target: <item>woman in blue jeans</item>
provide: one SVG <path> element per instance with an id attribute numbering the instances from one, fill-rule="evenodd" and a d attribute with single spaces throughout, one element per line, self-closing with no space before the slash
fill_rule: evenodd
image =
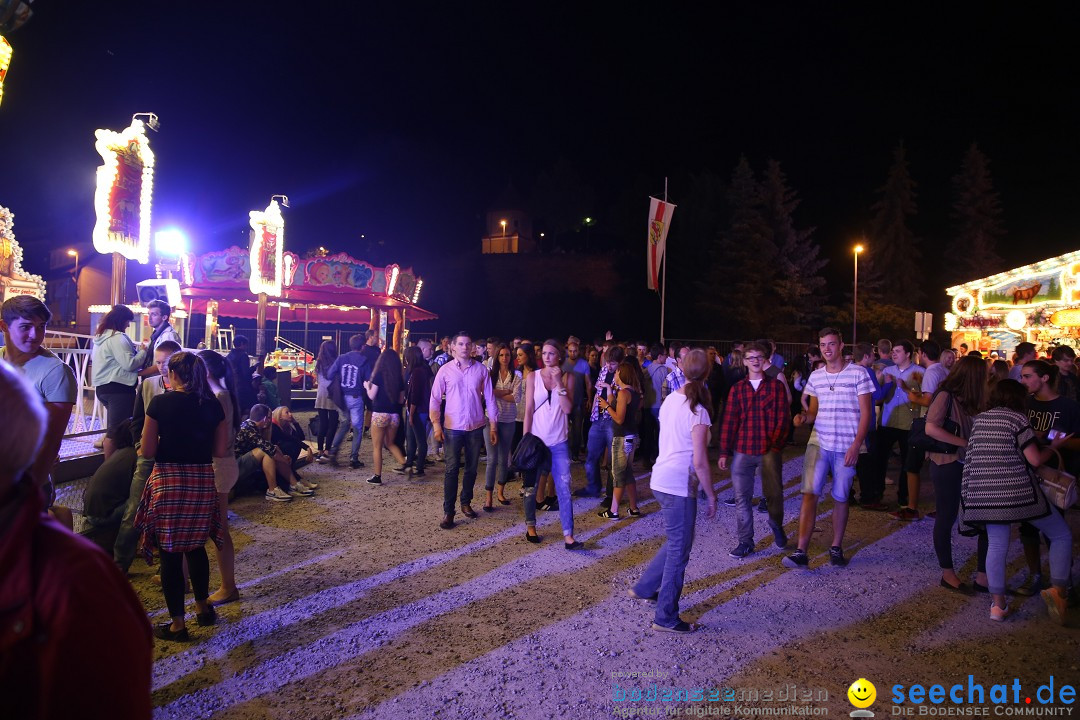
<path id="1" fill-rule="evenodd" d="M 504 489 L 507 479 L 511 450 L 516 428 L 517 406 L 522 400 L 522 375 L 513 369 L 509 347 L 504 342 L 495 349 L 491 371 L 492 387 L 498 408 L 497 443 L 492 446 L 490 433 L 484 435 L 487 456 L 486 477 L 486 499 L 483 508 L 486 512 L 493 512 L 493 495 L 497 484 L 498 488 L 497 497 L 500 504 L 508 505 L 510 501 L 505 498 Z"/>
<path id="2" fill-rule="evenodd" d="M 551 465 L 566 550 L 579 550 L 584 544 L 573 537 L 573 509 L 570 491 L 570 463 L 568 437 L 568 417 L 572 409 L 572 381 L 561 372 L 562 348 L 558 340 L 550 339 L 543 343 L 541 355 L 543 365 L 541 369 L 530 374 L 526 383 L 523 433 L 531 433 L 545 444 L 551 452 Z M 536 492 L 535 483 L 538 471 L 528 472 L 525 479 L 525 509 L 528 541 L 536 543 L 541 541 L 535 530 Z"/>
<path id="3" fill-rule="evenodd" d="M 699 485 L 707 498 L 706 517 L 711 519 L 716 513 L 716 501 L 707 454 L 711 399 L 703 381 L 709 369 L 707 356 L 702 349 L 694 349 L 683 359 L 682 366 L 687 383 L 666 398 L 660 408 L 659 456 L 653 467 L 650 486 L 662 510 L 667 540 L 647 567 L 639 581 L 628 593 L 633 599 L 656 600 L 656 612 L 652 628 L 658 632 L 692 633 L 697 628 L 679 617 L 679 602 L 694 536 Z"/>
<path id="4" fill-rule="evenodd" d="M 1057 436 L 1048 447 L 1040 447 L 1025 410 L 1026 389 L 1017 381 L 1006 379 L 998 382 L 991 391 L 988 410 L 975 418 L 967 444 L 961 491 L 961 519 L 964 523 L 984 526 L 988 537 L 986 568 L 989 589 L 993 599 L 990 611 L 990 620 L 1003 621 L 1008 613 L 1005 600 L 1006 586 L 1006 560 L 1012 524 L 1025 521 L 1046 535 L 1050 545 L 1049 560 L 1053 587 L 1041 592 L 1052 619 L 1063 625 L 1066 619 L 1067 591 L 1071 567 L 1072 538 L 1070 529 L 1059 511 L 1047 499 L 1039 485 L 1034 469 L 1049 460 L 1057 448 L 1073 435 Z"/>

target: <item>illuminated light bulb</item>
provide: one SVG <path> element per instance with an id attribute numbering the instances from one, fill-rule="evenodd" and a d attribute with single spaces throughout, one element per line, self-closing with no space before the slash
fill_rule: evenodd
<path id="1" fill-rule="evenodd" d="M 412 299 L 412 302 L 414 305 L 418 303 L 418 299 L 420 294 L 423 283 L 423 279 L 417 279 L 416 285 Z"/>
<path id="2" fill-rule="evenodd" d="M 1011 329 L 1018 331 L 1023 329 L 1028 321 L 1023 311 L 1019 310 L 1011 310 L 1005 317 L 1005 325 Z"/>

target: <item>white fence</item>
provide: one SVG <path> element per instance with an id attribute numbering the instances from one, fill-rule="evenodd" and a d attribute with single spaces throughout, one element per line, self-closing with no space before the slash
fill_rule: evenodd
<path id="1" fill-rule="evenodd" d="M 91 432 L 104 432 L 106 420 L 104 408 L 97 400 L 90 378 L 90 364 L 92 351 L 91 336 L 48 330 L 44 344 L 74 371 L 77 383 L 77 400 L 64 438 Z"/>

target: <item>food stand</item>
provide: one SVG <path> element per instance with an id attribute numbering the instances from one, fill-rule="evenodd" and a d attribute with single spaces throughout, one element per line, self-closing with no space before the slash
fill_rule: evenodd
<path id="1" fill-rule="evenodd" d="M 946 289 L 946 293 L 952 298 L 952 309 L 945 317 L 945 330 L 952 332 L 952 345 L 957 348 L 963 342 L 970 349 L 984 352 L 997 351 L 1002 358 L 1009 357 L 1019 342 L 1033 342 L 1040 353 L 1058 345 L 1080 346 L 1080 250 L 1069 253 Z"/>

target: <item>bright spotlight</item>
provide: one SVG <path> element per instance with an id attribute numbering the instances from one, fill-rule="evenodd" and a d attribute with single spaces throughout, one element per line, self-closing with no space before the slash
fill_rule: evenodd
<path id="1" fill-rule="evenodd" d="M 177 258 L 187 251 L 188 247 L 188 241 L 186 235 L 180 230 L 174 228 L 158 231 L 155 235 L 155 247 L 157 255 L 163 257 Z"/>

